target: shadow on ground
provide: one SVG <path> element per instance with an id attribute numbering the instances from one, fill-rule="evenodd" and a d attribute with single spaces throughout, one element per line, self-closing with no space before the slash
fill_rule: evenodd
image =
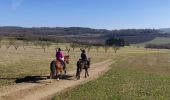
<path id="1" fill-rule="evenodd" d="M 49 79 L 49 76 L 27 76 L 23 78 L 0 78 L 0 80 L 15 80 L 15 83 L 40 83 L 40 81 Z M 61 79 L 61 76 L 59 76 L 61 80 L 72 80 L 72 77 L 74 76 L 69 75 L 65 75 L 67 76 L 63 76 Z M 55 79 L 54 78 L 54 80 L 55 80 Z"/>

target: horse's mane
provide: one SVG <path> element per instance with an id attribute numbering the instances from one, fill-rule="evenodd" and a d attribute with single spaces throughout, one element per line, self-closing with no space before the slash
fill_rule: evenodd
<path id="1" fill-rule="evenodd" d="M 68 58 L 69 56 L 70 55 L 66 55 L 65 57 L 64 55 L 64 58 Z"/>

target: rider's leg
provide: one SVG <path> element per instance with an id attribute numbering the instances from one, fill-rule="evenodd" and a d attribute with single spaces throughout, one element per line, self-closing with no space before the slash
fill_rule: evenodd
<path id="1" fill-rule="evenodd" d="M 90 68 L 90 62 L 87 60 L 88 67 Z"/>
<path id="2" fill-rule="evenodd" d="M 65 68 L 65 62 L 63 60 L 61 61 L 63 68 Z"/>

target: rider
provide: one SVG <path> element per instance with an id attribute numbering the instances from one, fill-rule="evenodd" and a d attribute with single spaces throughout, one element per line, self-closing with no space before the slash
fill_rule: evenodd
<path id="1" fill-rule="evenodd" d="M 64 54 L 61 50 L 61 48 L 58 48 L 58 51 L 56 51 L 56 60 L 59 60 L 63 66 L 64 67 L 65 67 L 64 56 Z"/>
<path id="2" fill-rule="evenodd" d="M 87 62 L 87 65 L 89 65 L 89 62 L 87 58 L 86 52 L 83 48 L 83 50 L 80 51 L 82 51 L 81 56 L 81 60 Z"/>

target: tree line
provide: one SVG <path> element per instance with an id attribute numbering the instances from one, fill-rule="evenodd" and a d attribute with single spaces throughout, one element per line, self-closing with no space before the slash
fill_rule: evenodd
<path id="1" fill-rule="evenodd" d="M 144 47 L 147 49 L 170 49 L 170 44 L 148 44 Z"/>
<path id="2" fill-rule="evenodd" d="M 48 41 L 37 41 L 39 40 L 35 41 L 21 40 L 17 40 L 17 38 L 13 37 L 11 37 L 5 38 L 0 37 L 0 48 L 1 48 L 3 44 L 6 48 L 7 49 L 11 48 L 9 47 L 14 47 L 17 51 L 19 47 L 20 48 L 23 48 L 25 51 L 27 48 L 27 46 L 31 46 L 32 45 L 36 47 L 40 47 L 45 53 L 47 48 L 48 49 L 51 45 L 55 45 L 55 49 L 59 48 L 58 47 L 57 43 L 52 42 Z M 103 48 L 105 52 L 109 52 L 107 51 L 111 48 L 113 48 L 114 52 L 117 53 L 117 52 L 120 48 L 120 46 L 103 44 L 91 44 L 87 42 L 82 42 L 84 43 L 80 42 L 76 41 L 77 42 L 72 42 L 68 44 L 70 45 L 65 44 L 64 47 L 65 47 L 64 50 L 66 50 L 68 53 L 69 54 L 72 49 L 73 53 L 75 50 L 75 49 L 79 48 L 77 49 L 84 49 L 88 51 L 89 52 L 90 52 L 92 48 L 96 50 L 98 53 L 99 51 L 100 50 L 98 49 Z M 3 40 L 5 40 L 5 42 L 1 40 L 5 39 Z"/>

